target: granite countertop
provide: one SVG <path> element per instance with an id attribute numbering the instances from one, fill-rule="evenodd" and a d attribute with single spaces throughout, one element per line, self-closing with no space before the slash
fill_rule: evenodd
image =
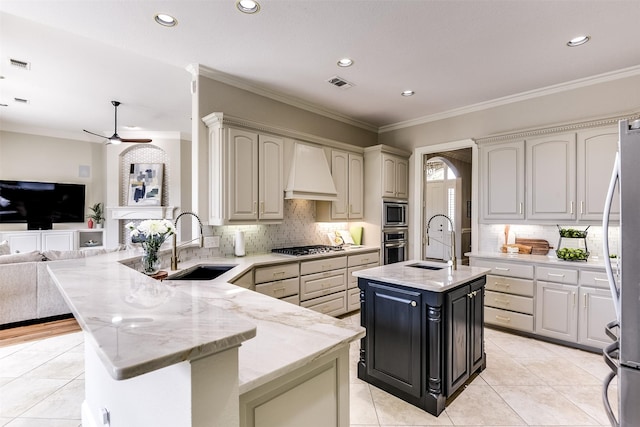
<path id="1" fill-rule="evenodd" d="M 236 265 L 232 269 L 212 281 L 157 281 L 120 263 L 140 257 L 140 252 L 130 250 L 71 260 L 48 263 L 49 271 L 83 330 L 93 342 L 100 358 L 114 379 L 120 380 L 130 378 L 177 363 L 206 356 L 239 345 L 240 393 L 244 393 L 304 365 L 320 356 L 364 336 L 365 330 L 357 325 L 312 311 L 227 283 L 255 266 L 298 261 L 320 257 L 316 255 L 300 257 L 266 254 L 238 258 L 226 257 L 195 259 L 180 264 L 181 270 L 169 273 L 174 274 L 198 264 Z M 328 256 L 371 251 L 378 248 L 364 247 L 333 253 Z"/>
<path id="2" fill-rule="evenodd" d="M 414 260 L 402 262 L 361 270 L 354 272 L 354 276 L 384 282 L 407 286 L 423 290 L 437 292 L 442 292 L 447 291 L 484 275 L 491 270 L 484 268 L 459 265 L 456 271 L 444 263 Z M 419 265 L 440 268 L 442 269 L 436 270 L 413 267 L 411 265 Z"/>
<path id="3" fill-rule="evenodd" d="M 531 264 L 548 264 L 558 266 L 577 268 L 585 268 L 604 269 L 604 258 L 600 257 L 590 257 L 585 261 L 567 261 L 557 258 L 553 249 L 546 255 L 514 254 L 510 254 L 499 252 L 490 252 L 486 251 L 472 252 L 465 254 L 470 257 L 483 258 L 488 258 L 502 260 L 512 262 L 517 262 Z M 611 260 L 614 265 L 616 260 Z"/>

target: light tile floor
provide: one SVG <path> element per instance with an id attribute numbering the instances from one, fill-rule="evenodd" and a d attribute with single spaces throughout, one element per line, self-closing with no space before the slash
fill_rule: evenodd
<path id="1" fill-rule="evenodd" d="M 355 427 L 428 426 L 582 426 L 609 425 L 601 400 L 601 383 L 608 369 L 599 355 L 489 329 L 484 329 L 488 368 L 477 376 L 455 400 L 449 404 L 439 417 L 434 417 L 358 379 L 355 369 L 351 369 L 351 425 Z M 0 348 L 0 426 L 15 427 L 80 427 L 80 407 L 84 394 L 83 337 L 80 332 L 23 344 Z M 358 357 L 359 341 L 352 344 L 350 352 L 353 368 Z M 359 317 L 355 315 L 344 319 L 355 324 L 359 323 Z M 613 384 L 610 396 L 615 406 L 616 392 Z"/>

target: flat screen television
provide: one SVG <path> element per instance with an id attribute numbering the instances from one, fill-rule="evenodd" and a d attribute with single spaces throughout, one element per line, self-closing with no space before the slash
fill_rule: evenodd
<path id="1" fill-rule="evenodd" d="M 28 230 L 51 229 L 53 223 L 77 223 L 84 222 L 85 216 L 85 184 L 78 184 L 0 180 L 0 223 L 27 223 Z"/>

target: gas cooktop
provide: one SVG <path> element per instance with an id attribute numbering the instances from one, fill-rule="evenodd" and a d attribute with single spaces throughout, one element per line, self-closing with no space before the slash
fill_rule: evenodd
<path id="1" fill-rule="evenodd" d="M 283 248 L 278 248 L 272 249 L 272 252 L 287 255 L 298 256 L 316 254 L 320 254 L 345 250 L 340 246 L 318 245 L 311 245 L 309 246 L 302 246 Z"/>

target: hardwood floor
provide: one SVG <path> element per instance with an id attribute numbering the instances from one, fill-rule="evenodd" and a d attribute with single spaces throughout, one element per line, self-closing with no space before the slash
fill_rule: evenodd
<path id="1" fill-rule="evenodd" d="M 70 318 L 50 322 L 12 328 L 8 329 L 0 330 L 0 347 L 7 346 L 60 335 L 80 331 L 80 327 L 74 318 Z"/>

